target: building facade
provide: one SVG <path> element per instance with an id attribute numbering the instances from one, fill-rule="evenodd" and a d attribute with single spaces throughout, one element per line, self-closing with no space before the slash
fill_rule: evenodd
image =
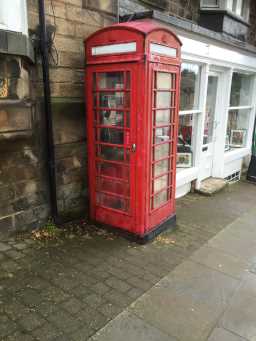
<path id="1" fill-rule="evenodd" d="M 96 30 L 116 22 L 119 16 L 124 20 L 135 20 L 142 17 L 151 17 L 175 31 L 183 43 L 182 52 L 182 67 L 177 179 L 177 198 L 190 192 L 192 186 L 199 188 L 202 181 L 209 177 L 221 177 L 229 180 L 238 179 L 247 160 L 250 156 L 255 112 L 255 75 L 256 71 L 255 24 L 256 6 L 253 1 L 212 0 L 192 1 L 176 0 L 143 1 L 121 0 L 96 1 L 86 0 L 45 0 L 45 6 L 49 37 L 50 85 L 51 90 L 55 155 L 55 168 L 58 211 L 61 217 L 70 219 L 87 216 L 87 196 L 86 117 L 84 107 L 84 53 L 83 40 Z M 49 180 L 47 174 L 48 160 L 46 144 L 42 68 L 38 39 L 39 13 L 37 0 L 14 0 L 18 15 L 13 17 L 13 1 L 2 0 L 0 6 L 0 196 L 0 234 L 17 231 L 44 224 L 51 214 L 49 203 Z"/>

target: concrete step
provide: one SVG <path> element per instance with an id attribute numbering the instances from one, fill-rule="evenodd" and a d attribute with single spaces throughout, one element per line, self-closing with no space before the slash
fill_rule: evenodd
<path id="1" fill-rule="evenodd" d="M 210 196 L 220 191 L 226 187 L 228 183 L 227 181 L 221 178 L 216 178 L 210 177 L 201 182 L 201 185 L 197 192 L 203 195 Z"/>

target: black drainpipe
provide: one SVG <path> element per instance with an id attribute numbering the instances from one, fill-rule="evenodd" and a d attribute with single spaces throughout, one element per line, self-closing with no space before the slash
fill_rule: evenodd
<path id="1" fill-rule="evenodd" d="M 51 216 L 56 224 L 58 220 L 58 212 L 57 199 L 56 186 L 55 163 L 55 153 L 53 131 L 52 109 L 51 102 L 51 95 L 49 73 L 48 42 L 45 17 L 45 11 L 44 0 L 38 0 L 39 10 L 39 23 L 40 45 L 40 49 L 42 61 L 43 80 L 44 96 L 45 125 L 46 141 L 47 161 L 47 165 L 49 184 L 50 204 L 51 212 Z"/>

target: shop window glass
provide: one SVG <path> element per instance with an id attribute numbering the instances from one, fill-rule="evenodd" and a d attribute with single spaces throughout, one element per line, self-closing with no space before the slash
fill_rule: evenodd
<path id="1" fill-rule="evenodd" d="M 247 142 L 247 131 L 248 133 L 249 120 L 251 109 L 241 109 L 239 110 L 229 110 L 228 116 L 228 120 L 226 136 L 225 150 L 227 151 L 236 148 L 241 148 L 246 146 Z"/>
<path id="2" fill-rule="evenodd" d="M 204 125 L 204 131 L 203 144 L 208 144 L 212 142 L 213 138 L 214 123 L 215 117 L 215 111 L 217 94 L 218 78 L 217 76 L 209 76 L 208 79 L 207 97 L 206 104 L 205 120 Z"/>
<path id="3" fill-rule="evenodd" d="M 230 99 L 230 106 L 233 107 L 243 106 L 250 105 L 251 97 L 251 92 L 252 76 L 234 72 L 233 75 L 232 79 L 232 83 Z"/>
<path id="4" fill-rule="evenodd" d="M 195 110 L 198 108 L 199 86 L 200 72 L 200 68 L 198 65 L 189 63 L 184 63 L 182 64 L 181 73 L 181 84 L 180 105 L 180 109 L 181 111 L 190 110 Z"/>
<path id="5" fill-rule="evenodd" d="M 192 113 L 187 115 L 181 115 L 179 118 L 179 131 L 178 135 L 177 156 L 177 168 L 185 168 L 192 167 L 192 144 L 193 122 L 193 117 Z"/>

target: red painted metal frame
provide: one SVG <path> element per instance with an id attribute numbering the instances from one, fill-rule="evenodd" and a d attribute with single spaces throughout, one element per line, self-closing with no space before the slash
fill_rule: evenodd
<path id="1" fill-rule="evenodd" d="M 93 220 L 125 230 L 142 237 L 154 229 L 169 218 L 175 215 L 175 188 L 176 166 L 176 152 L 178 125 L 178 118 L 180 71 L 180 41 L 174 34 L 154 21 L 146 19 L 138 21 L 110 26 L 95 33 L 85 41 L 87 66 L 85 78 L 86 90 L 87 120 L 88 151 L 90 216 Z M 129 172 L 130 190 L 129 194 L 130 206 L 127 212 L 103 206 L 96 202 L 96 163 L 98 159 L 96 153 L 97 143 L 94 128 L 108 128 L 110 127 L 94 122 L 93 84 L 93 76 L 103 72 L 130 72 L 130 128 L 115 127 L 114 130 L 124 131 L 124 144 L 126 149 L 130 151 Z M 152 209 L 151 205 L 152 189 L 152 165 L 154 161 L 152 157 L 153 139 L 152 133 L 153 129 L 152 117 L 154 108 L 154 79 L 156 72 L 164 72 L 175 74 L 175 86 L 168 91 L 175 93 L 175 103 L 170 104 L 172 114 L 172 135 L 169 142 L 173 153 L 168 157 L 170 164 L 170 172 L 166 172 L 170 178 L 168 186 L 173 190 L 167 202 L 160 207 Z M 136 42 L 136 52 L 110 55 L 93 56 L 91 52 L 93 47 L 124 42 Z M 177 50 L 177 58 L 172 58 L 150 52 L 150 42 L 174 48 Z M 110 174 L 102 176 L 105 181 L 116 181 L 116 176 Z M 107 89 L 104 91 L 124 92 L 128 90 Z M 121 145 L 109 143 L 102 143 L 111 147 L 117 147 Z M 125 188 L 120 198 L 126 198 Z M 109 107 L 99 109 L 111 111 Z M 137 151 L 132 152 L 134 143 Z M 109 163 L 117 164 L 116 160 Z M 97 138 L 99 139 L 99 132 Z"/>

